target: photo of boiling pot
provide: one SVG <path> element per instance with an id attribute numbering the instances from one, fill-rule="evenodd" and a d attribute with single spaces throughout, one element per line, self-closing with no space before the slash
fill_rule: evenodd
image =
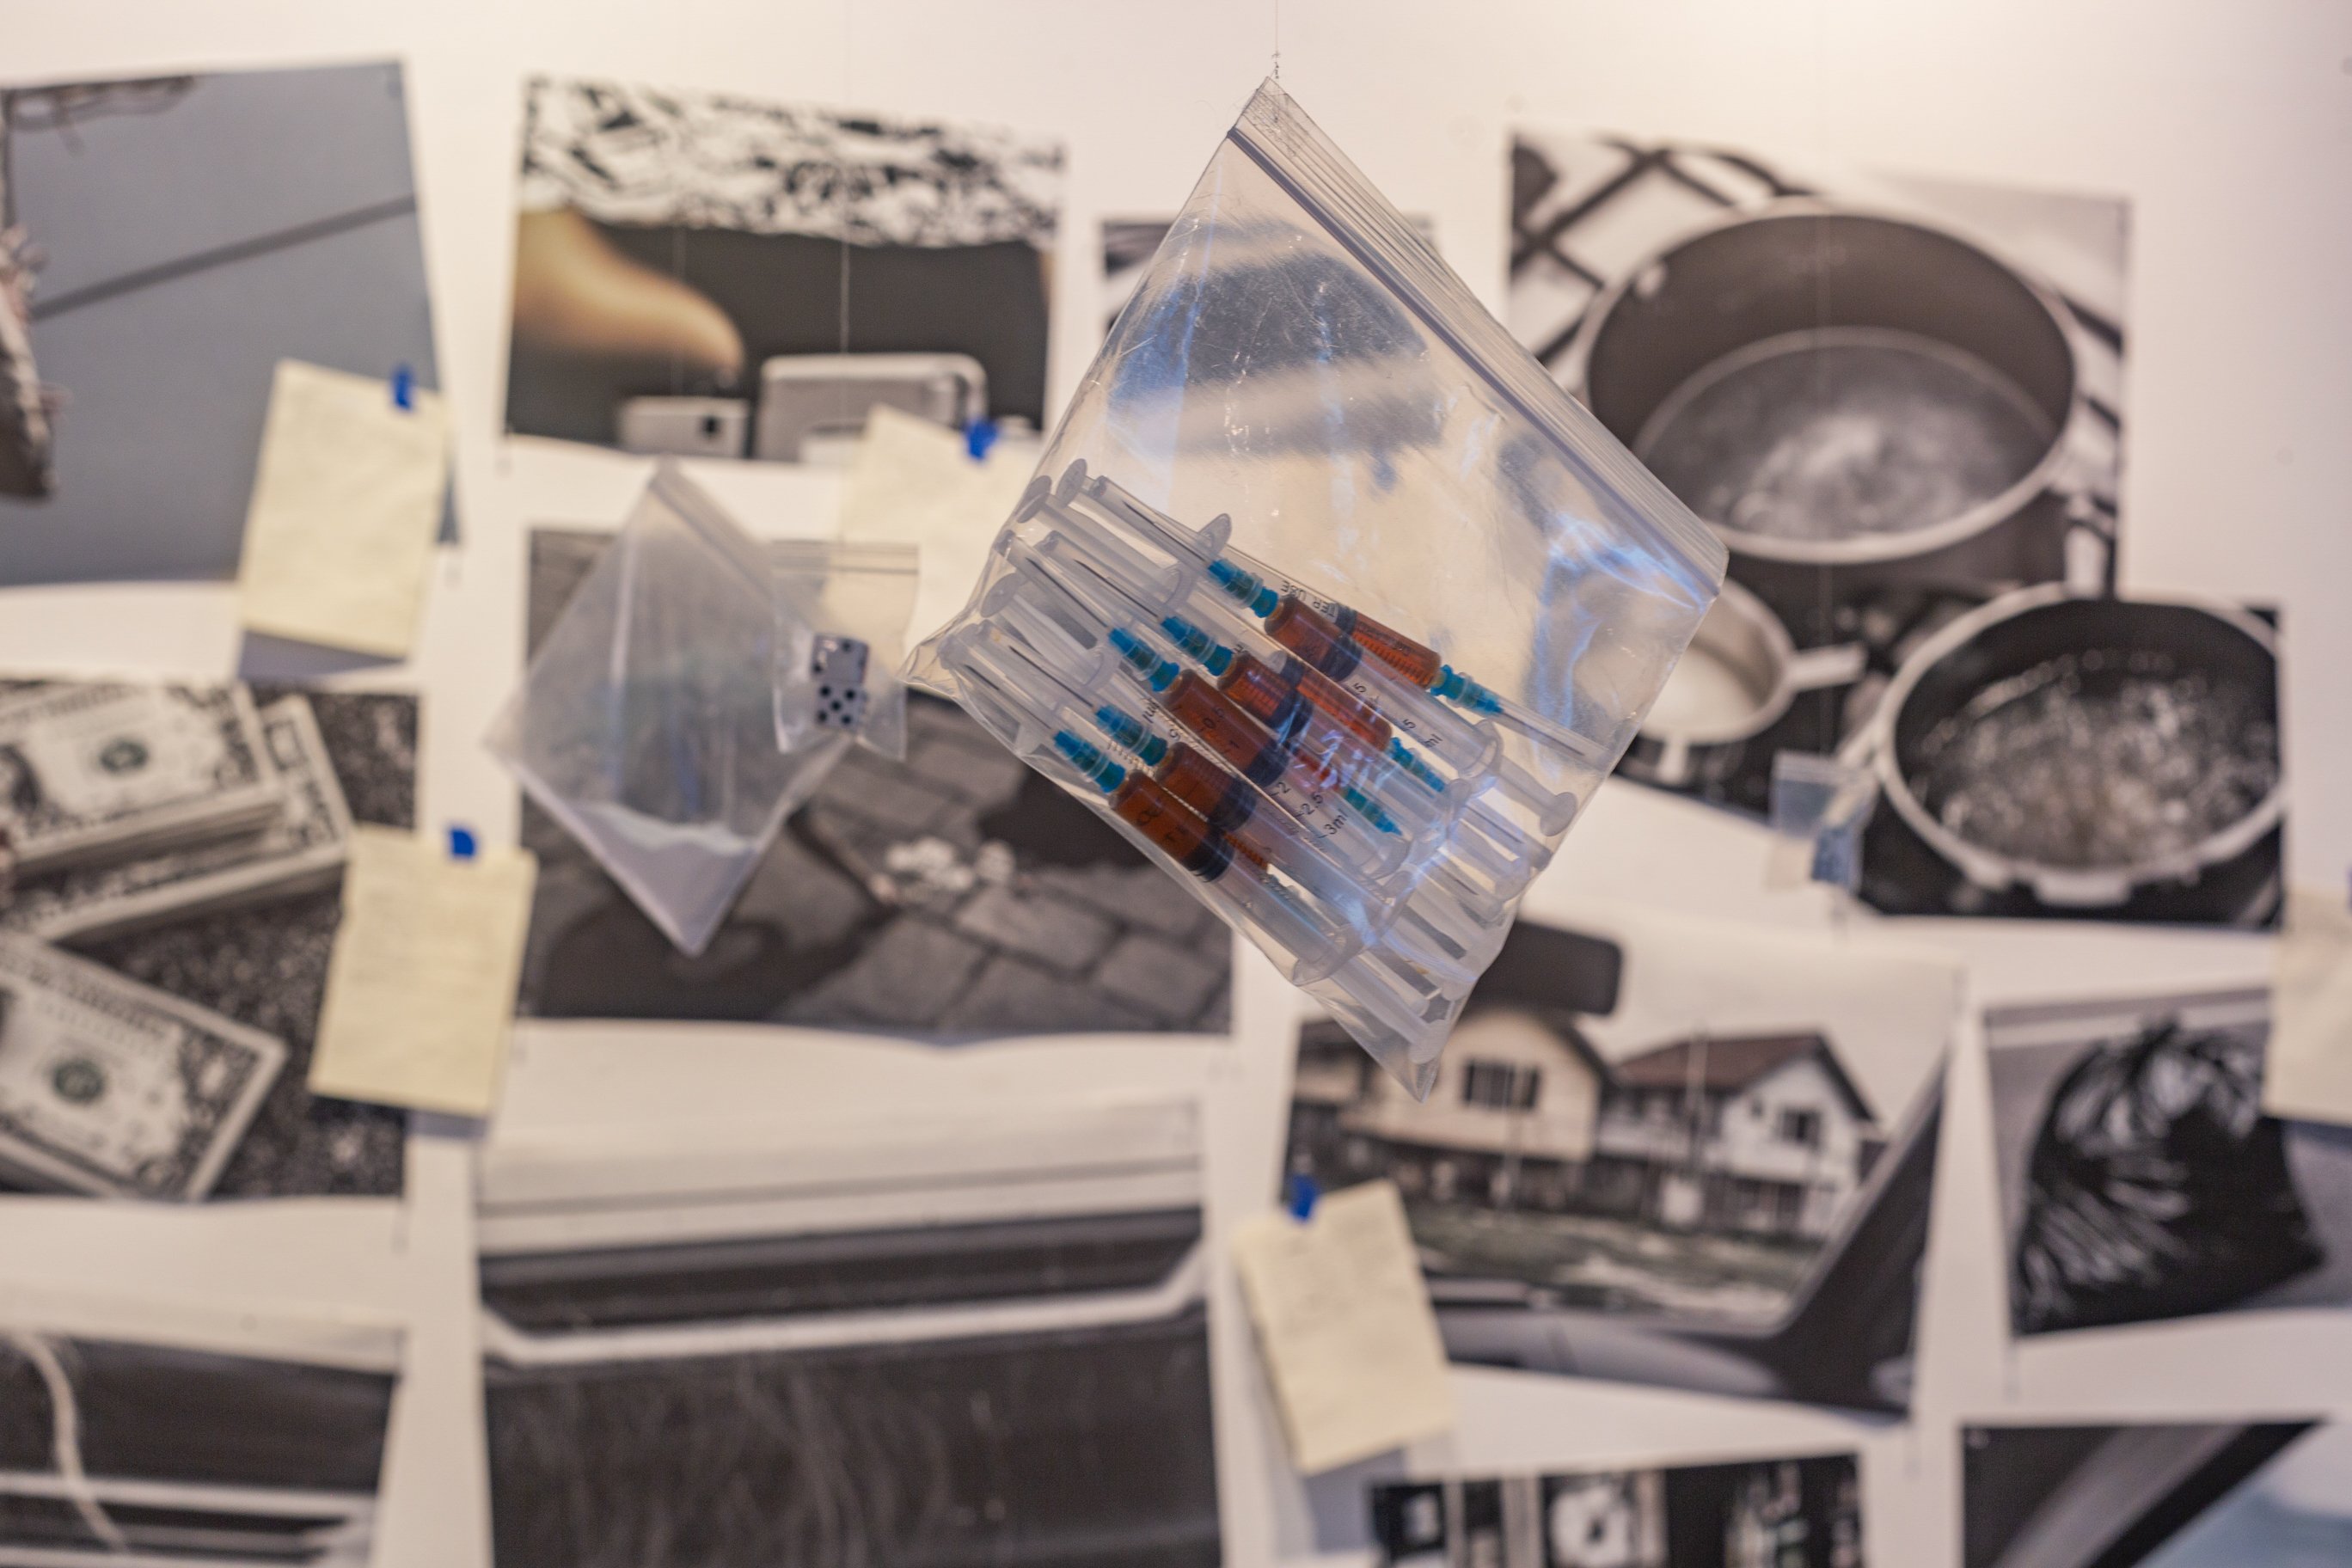
<path id="1" fill-rule="evenodd" d="M 1868 778 L 1878 795 L 1861 843 L 1858 896 L 1885 913 L 2104 919 L 2260 927 L 2277 919 L 2283 808 L 2274 626 L 2241 605 L 2117 592 L 2118 482 L 2124 419 L 2126 203 L 1864 173 L 1802 177 L 1751 153 L 1525 132 L 1515 141 L 1508 321 L 1519 340 L 1728 545 L 1731 578 L 1620 767 L 1624 775 L 1761 819 L 1773 816 L 1774 759 L 1785 752 L 1835 757 Z"/>

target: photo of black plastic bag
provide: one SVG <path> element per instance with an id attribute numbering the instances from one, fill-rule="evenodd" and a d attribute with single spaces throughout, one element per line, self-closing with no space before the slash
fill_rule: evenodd
<path id="1" fill-rule="evenodd" d="M 2000 1178 L 2008 1244 L 2011 1332 L 2025 1335 L 2230 1311 L 2352 1304 L 2352 1131 L 2267 1117 L 2260 1104 L 2262 1058 L 2270 1021 L 2267 993 L 2240 992 L 1993 1009 L 1986 1016 Z"/>

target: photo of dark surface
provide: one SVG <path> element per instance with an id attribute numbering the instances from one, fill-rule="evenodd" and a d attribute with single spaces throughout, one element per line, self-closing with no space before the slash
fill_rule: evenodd
<path id="1" fill-rule="evenodd" d="M 1022 764 L 954 705 L 909 692 L 908 760 L 897 763 L 866 748 L 853 748 L 787 826 L 700 956 L 686 958 L 554 819 L 526 801 L 521 842 L 540 857 L 540 872 L 520 994 L 522 1012 L 542 1017 L 656 1017 L 760 1020 L 945 1040 L 1041 1033 L 1140 1031 L 1220 1034 L 1227 1030 L 1232 937 L 1222 922 L 1076 801 Z M 532 535 L 530 628 L 534 649 L 606 543 L 606 535 L 537 529 Z"/>
<path id="2" fill-rule="evenodd" d="M 0 483 L 0 584 L 145 578 L 228 578 L 236 573 L 276 363 L 286 357 L 378 379 L 406 367 L 417 387 L 438 386 L 401 67 L 389 63 L 12 87 L 0 92 L 0 317 L 21 304 L 24 342 L 0 355 L 0 453 L 18 447 L 22 483 Z M 0 321 L 0 350 L 16 335 Z"/>
<path id="3" fill-rule="evenodd" d="M 2316 1568 L 2352 1561 L 2352 1441 L 2338 1425 L 2287 1420 L 2249 1423 L 1970 1426 L 1964 1431 L 1962 1568 Z"/>
<path id="4" fill-rule="evenodd" d="M 1625 775 L 1762 819 L 1772 812 L 1775 756 L 1833 753 L 1871 777 L 1882 798 L 1863 830 L 1858 893 L 1885 913 L 2116 920 L 2261 927 L 2275 921 L 2283 798 L 2273 628 L 2239 605 L 2116 597 L 2128 211 L 2123 201 L 1848 171 L 1815 174 L 1746 151 L 1525 132 L 1515 142 L 1509 321 L 1517 336 L 1730 546 L 1731 579 L 1620 767 Z"/>
<path id="5" fill-rule="evenodd" d="M 809 433 L 856 431 L 876 398 L 956 426 L 974 416 L 1043 421 L 1048 278 L 1064 155 L 1057 142 L 986 128 L 868 117 L 709 93 L 537 78 L 527 89 L 506 423 L 509 432 L 654 451 L 795 460 Z M 961 401 L 929 407 L 920 387 L 934 376 L 962 377 Z"/>
<path id="6" fill-rule="evenodd" d="M 1996 1009 L 1985 1017 L 2014 1334 L 2028 1335 L 2222 1312 L 2352 1304 L 2352 1130 L 2267 1117 L 2261 1110 L 2261 1073 L 2270 1019 L 2268 993 L 2251 991 Z"/>
<path id="7" fill-rule="evenodd" d="M 684 1568 L 711 1563 L 1078 1563 L 1145 1568 L 1206 1568 L 1220 1562 L 1196 1125 L 1189 1108 L 1163 1105 L 1055 1119 L 1023 1110 L 964 1130 L 869 1129 L 856 1144 L 815 1150 L 671 1151 L 644 1160 L 598 1145 L 488 1158 L 480 1214 L 487 1411 L 496 1558 L 509 1568 Z"/>
<path id="8" fill-rule="evenodd" d="M 1454 1361 L 1891 1412 L 1907 1407 L 1916 1266 L 1924 1256 L 1935 1158 L 1949 976 L 1841 955 L 1801 969 L 1766 947 L 1742 952 L 1733 933 L 1635 924 L 1583 931 L 1522 921 L 1472 994 L 1427 1100 L 1415 1102 L 1327 1022 L 1302 1029 L 1292 1097 L 1287 1168 L 1329 1190 L 1383 1176 L 1399 1184 L 1449 1352 Z"/>
<path id="9" fill-rule="evenodd" d="M 1836 1456 L 1645 1469 L 1375 1485 L 1368 1491 L 1372 1539 L 1388 1568 L 1860 1568 L 1864 1562 L 1859 1474 L 1853 1456 Z"/>
<path id="10" fill-rule="evenodd" d="M 113 1325 L 88 1331 L 0 1325 L 0 1561 L 37 1564 L 301 1563 L 321 1568 L 364 1568 L 371 1557 L 381 1470 L 398 1369 L 398 1335 L 333 1328 L 321 1334 L 276 1335 L 248 1316 L 238 1332 L 192 1338 L 159 1306 L 153 1339 L 130 1339 Z"/>
<path id="11" fill-rule="evenodd" d="M 352 822 L 414 827 L 419 700 L 407 695 L 313 691 L 257 684 L 229 713 L 249 713 L 258 761 L 268 815 L 184 837 L 146 853 L 105 852 L 20 872 L 12 899 L 0 901 L 0 934 L 70 954 L 88 1005 L 136 1018 L 148 987 L 268 1044 L 273 1075 L 246 1120 L 206 1093 L 206 1071 L 184 1043 L 176 1070 L 119 1055 L 104 1075 L 47 1068 L 40 1035 L 27 1033 L 22 1070 L 11 1066 L 9 1011 L 0 1007 L 0 1105 L 20 1143 L 93 1152 L 138 1168 L 120 1184 L 94 1186 L 42 1178 L 18 1160 L 0 1173 L 0 1188 L 100 1190 L 155 1197 L 393 1196 L 403 1192 L 406 1117 L 400 1110 L 312 1097 L 306 1081 L 341 905 L 341 870 Z M 10 700 L 75 691 L 72 683 L 16 684 L 0 694 L 0 772 L 10 753 L 46 760 L 71 750 L 60 720 L 44 736 Z M 134 1153 L 157 1134 L 151 1103 L 131 1093 L 152 1069 L 164 1075 L 152 1086 L 174 1110 L 163 1117 L 164 1136 L 194 1148 L 215 1179 L 192 1190 L 149 1176 L 163 1161 Z M 88 686 L 91 700 L 120 704 L 120 713 L 99 712 L 166 763 L 187 755 L 185 738 L 139 731 L 144 689 Z M 37 768 L 17 774 L 18 797 L 43 785 Z M 26 1020 L 54 997 L 21 996 Z"/>

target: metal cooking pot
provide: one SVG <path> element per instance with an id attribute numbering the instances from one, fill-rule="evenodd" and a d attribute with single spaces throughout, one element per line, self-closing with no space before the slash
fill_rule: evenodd
<path id="1" fill-rule="evenodd" d="M 2086 491 L 2105 440 L 2081 394 L 2076 322 L 2050 289 L 1969 240 L 1917 218 L 1843 208 L 1809 198 L 1771 203 L 1678 238 L 1625 273 L 1596 300 L 1562 369 L 1594 414 L 1726 539 L 1742 579 L 1784 607 L 1817 603 L 1823 566 L 1861 585 L 1890 581 L 1974 585 L 2063 580 L 2070 529 L 2096 522 Z"/>
<path id="2" fill-rule="evenodd" d="M 1956 620 L 1918 648 L 1900 668 L 1865 732 L 1880 788 L 1910 828 L 1972 882 L 1991 890 L 2022 884 L 2048 906 L 2098 909 L 2123 903 L 2143 886 L 2195 882 L 2203 871 L 2239 857 L 2280 824 L 2285 805 L 2284 776 L 2250 812 L 2179 853 L 2104 866 L 2062 866 L 2015 858 L 1951 831 L 1909 785 L 1927 736 L 1986 690 L 2063 655 L 2113 651 L 2126 657 L 2109 669 L 2201 673 L 2248 690 L 2254 701 L 2275 713 L 2277 699 L 2275 638 L 2270 626 L 2232 606 L 2183 598 L 2147 597 L 2127 601 L 2082 595 L 2053 584 L 2011 593 Z"/>
<path id="3" fill-rule="evenodd" d="M 1799 692 L 1853 682 L 1862 677 L 1867 650 L 1852 644 L 1797 652 L 1784 626 L 1759 599 L 1736 584 L 1727 582 L 1640 728 L 1621 765 L 1627 775 L 1669 787 L 1681 787 L 1705 772 L 1710 778 L 1738 765 L 1738 746 L 1780 721 Z"/>

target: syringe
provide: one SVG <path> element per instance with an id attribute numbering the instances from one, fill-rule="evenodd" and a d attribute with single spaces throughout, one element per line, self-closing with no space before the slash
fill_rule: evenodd
<path id="1" fill-rule="evenodd" d="M 1277 595 L 1264 574 L 1250 572 L 1225 556 L 1209 564 L 1208 574 L 1232 597 L 1262 617 L 1267 636 L 1333 679 L 1347 683 L 1335 670 L 1353 668 L 1358 649 L 1372 656 L 1409 683 L 1584 761 L 1598 758 L 1601 749 L 1584 736 L 1491 690 L 1444 664 L 1434 650 L 1346 605 L 1319 596 L 1311 599 L 1294 585 Z"/>
<path id="2" fill-rule="evenodd" d="M 1221 831 L 1234 832 L 1259 814 L 1260 802 L 1271 802 L 1292 825 L 1277 831 L 1301 835 L 1360 877 L 1375 882 L 1402 864 L 1408 847 L 1401 835 L 1378 828 L 1360 810 L 1328 795 L 1316 796 L 1293 768 L 1267 787 L 1236 776 L 1182 740 L 1170 740 L 1115 700 L 1111 668 L 1123 679 L 1130 672 L 1123 662 L 1109 666 L 1070 641 L 1061 628 L 1024 594 L 1002 596 L 993 615 L 1003 630 L 991 629 L 965 645 L 990 662 L 993 675 L 1025 709 L 1047 716 L 1039 722 L 1079 731 L 1089 724 L 1140 759 L 1160 783 Z"/>
<path id="3" fill-rule="evenodd" d="M 1456 839 L 1455 850 L 1476 862 L 1486 874 L 1507 884 L 1521 881 L 1533 872 L 1526 868 L 1528 856 L 1540 856 L 1543 847 L 1518 824 L 1512 821 L 1483 792 L 1467 802 L 1462 817 L 1495 847 L 1489 850 L 1469 837 Z M 1300 702 L 1297 697 L 1268 692 L 1262 682 L 1242 693 L 1220 679 L 1220 689 L 1278 738 L 1289 732 L 1299 714 Z M 1180 618 L 1171 616 L 1161 624 L 1180 648 L 1212 672 L 1243 667 L 1233 653 Z M 1443 793 L 1445 782 L 1401 742 L 1391 740 L 1387 756 L 1433 790 Z"/>
<path id="4" fill-rule="evenodd" d="M 1150 775 L 1127 770 L 1072 731 L 1057 731 L 1053 744 L 1068 765 L 1108 796 L 1109 808 L 1178 866 L 1203 882 L 1216 885 L 1241 912 L 1294 958 L 1291 975 L 1294 984 L 1311 984 L 1330 975 L 1362 948 L 1351 934 L 1358 923 L 1344 910 L 1320 921 L 1303 904 L 1301 893 L 1276 879 L 1272 858 L 1261 845 L 1217 831 Z"/>
<path id="5" fill-rule="evenodd" d="M 1171 716 L 1238 772 L 1265 789 L 1271 778 L 1306 787 L 1318 798 L 1337 795 L 1383 831 L 1415 839 L 1437 818 L 1436 797 L 1419 783 L 1406 778 L 1393 764 L 1302 704 L 1283 734 L 1271 734 L 1211 684 L 1176 664 L 1129 627 L 1113 626 L 1108 640 Z"/>
<path id="6" fill-rule="evenodd" d="M 1155 837 L 1161 849 L 1207 881 L 1216 881 L 1234 866 L 1249 871 L 1261 888 L 1302 919 L 1312 920 L 1310 911 L 1298 906 L 1297 892 L 1308 893 L 1328 909 L 1345 913 L 1355 923 L 1359 946 L 1409 982 L 1415 994 L 1424 1001 L 1441 990 L 1441 979 L 1473 981 L 1486 954 L 1475 966 L 1464 947 L 1431 924 L 1414 900 L 1383 914 L 1379 931 L 1366 922 L 1372 913 L 1359 892 L 1335 883 L 1327 864 L 1280 835 L 1269 841 L 1252 832 L 1230 833 L 1216 828 L 1156 779 L 1129 770 L 1079 735 L 1065 730 L 1055 734 L 1055 745 L 1072 766 L 1111 796 L 1113 811 Z M 1187 859 L 1177 846 L 1193 846 Z M 1258 910 L 1247 909 L 1254 918 L 1265 921 Z"/>
<path id="7" fill-rule="evenodd" d="M 1393 729 L 1377 710 L 1353 697 L 1297 659 L 1288 658 L 1279 670 L 1251 655 L 1219 643 L 1204 630 L 1178 616 L 1162 616 L 1159 627 L 1180 650 L 1208 671 L 1223 693 L 1275 733 L 1282 734 L 1297 721 L 1301 704 L 1309 704 L 1384 755 L 1434 793 L 1444 795 L 1449 781 L 1394 737 Z"/>
<path id="8" fill-rule="evenodd" d="M 1017 634 L 993 626 L 971 628 L 952 640 L 943 657 L 959 676 L 967 700 L 1019 753 L 1045 766 L 1041 750 L 1048 736 L 1063 767 L 1076 764 L 1113 795 L 1136 775 L 1122 773 L 1114 783 L 1094 759 L 1072 751 L 1073 739 L 1101 752 L 1080 732 L 1097 728 L 1156 766 L 1151 780 L 1212 833 L 1222 832 L 1244 871 L 1271 868 L 1276 877 L 1229 887 L 1234 863 L 1219 868 L 1216 848 L 1202 847 L 1185 819 L 1150 811 L 1158 804 L 1139 785 L 1114 805 L 1139 832 L 1164 830 L 1157 847 L 1198 876 L 1213 869 L 1217 886 L 1241 902 L 1244 887 L 1262 887 L 1286 905 L 1242 908 L 1289 952 L 1300 952 L 1306 937 L 1278 917 L 1294 914 L 1317 931 L 1344 921 L 1348 934 L 1336 948 L 1302 953 L 1313 964 L 1326 963 L 1334 952 L 1352 953 L 1333 982 L 1406 1033 L 1451 1005 L 1498 944 L 1506 924 L 1503 909 L 1478 899 L 1444 866 L 1400 889 L 1355 881 L 1284 817 L 1255 809 L 1241 832 L 1218 824 L 1167 781 L 1181 775 L 1220 788 L 1219 770 L 1181 742 L 1170 742 L 1135 717 L 1105 705 L 1089 715 L 1079 710 L 1087 699 L 1028 657 Z M 1185 776 L 1166 767 L 1181 751 L 1198 760 Z M 1312 970 L 1300 968 L 1298 983 L 1312 983 Z"/>
<path id="9" fill-rule="evenodd" d="M 1353 641 L 1416 688 L 1454 702 L 1587 762 L 1600 762 L 1604 750 L 1590 739 L 1488 689 L 1447 667 L 1435 650 L 1350 607 L 1276 574 L 1229 548 L 1231 520 L 1222 515 L 1197 533 L 1142 502 L 1107 476 L 1089 476 L 1082 461 L 1070 465 L 1051 494 L 1062 505 L 1081 494 L 1092 497 L 1112 513 L 1149 532 L 1173 552 L 1195 561 L 1228 595 L 1267 623 L 1268 636 L 1345 685 L 1345 678 L 1322 663 L 1317 648 L 1334 640 Z M 1277 623 L 1276 617 L 1287 600 L 1295 607 Z M 1309 618 L 1305 626 L 1293 628 L 1302 611 Z"/>
<path id="10" fill-rule="evenodd" d="M 1261 645 L 1256 628 L 1241 622 L 1223 631 L 1211 625 L 1232 620 L 1231 611 L 1192 558 L 1178 552 L 1170 566 L 1145 558 L 1105 523 L 1077 505 L 1033 491 L 1015 518 L 1051 526 L 1053 531 L 1038 546 L 1048 554 L 1067 554 L 1141 621 L 1157 625 L 1181 647 L 1205 628 L 1225 651 L 1203 661 L 1222 689 L 1264 722 L 1274 725 L 1273 710 L 1297 693 L 1378 750 L 1389 751 L 1399 729 L 1419 740 L 1462 778 L 1469 779 L 1490 764 L 1498 748 L 1401 683 L 1377 692 L 1366 679 L 1346 687 L 1277 647 Z M 1443 792 L 1444 777 L 1400 747 L 1391 754 L 1401 765 Z"/>
<path id="11" fill-rule="evenodd" d="M 1097 620 L 1115 627 L 1124 613 L 1144 619 L 1157 618 L 1160 629 L 1212 674 L 1220 691 L 1278 737 L 1318 754 L 1329 749 L 1321 737 L 1324 731 L 1342 731 L 1442 799 L 1448 797 L 1448 779 L 1397 740 L 1383 716 L 1286 655 L 1279 670 L 1255 655 L 1219 642 L 1182 616 L 1163 614 L 1164 599 L 1155 603 L 1138 591 L 1145 570 L 1120 543 L 1103 536 L 1092 520 L 1081 520 L 1081 527 L 1055 529 L 1039 545 L 1013 541 L 1014 563 L 1038 566 Z"/>

